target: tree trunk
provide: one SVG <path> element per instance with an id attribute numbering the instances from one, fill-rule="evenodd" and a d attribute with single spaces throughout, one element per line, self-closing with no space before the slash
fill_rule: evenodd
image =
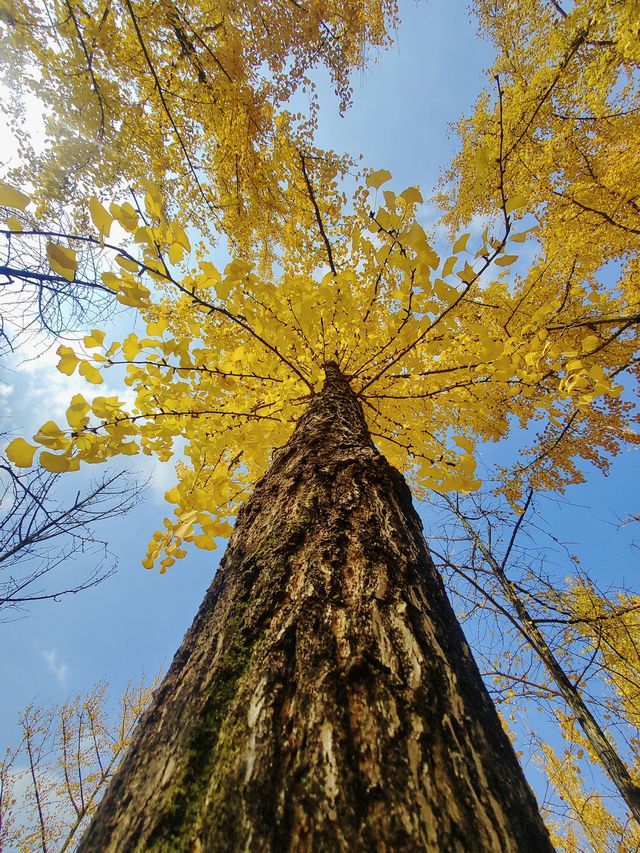
<path id="1" fill-rule="evenodd" d="M 240 512 L 226 554 L 196 618 L 135 735 L 132 746 L 81 843 L 78 851 L 329 851 L 548 851 L 553 850 L 531 793 L 485 689 L 426 548 L 407 484 L 373 446 L 358 400 L 334 364 L 328 364 L 326 384 L 305 412 L 288 444 L 274 454 L 274 462 Z"/>

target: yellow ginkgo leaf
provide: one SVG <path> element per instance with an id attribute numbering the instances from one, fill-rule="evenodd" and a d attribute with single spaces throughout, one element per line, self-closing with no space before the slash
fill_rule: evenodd
<path id="1" fill-rule="evenodd" d="M 476 465 L 476 461 L 474 457 L 471 453 L 463 453 L 459 458 L 457 464 L 464 474 L 470 476 L 475 472 Z"/>
<path id="2" fill-rule="evenodd" d="M 463 436 L 456 436 L 454 439 L 455 443 L 468 453 L 470 454 L 473 453 L 474 447 L 474 443 L 469 439 Z"/>
<path id="3" fill-rule="evenodd" d="M 30 201 L 29 197 L 20 191 L 3 181 L 0 181 L 0 206 L 24 210 Z"/>
<path id="4" fill-rule="evenodd" d="M 61 372 L 67 375 L 72 375 L 80 361 L 73 350 L 69 347 L 62 345 L 58 347 L 56 353 L 60 356 L 60 360 L 57 365 L 57 369 Z"/>
<path id="5" fill-rule="evenodd" d="M 514 211 L 523 207 L 527 204 L 527 198 L 523 195 L 515 195 L 510 198 L 506 201 L 505 208 L 505 212 L 508 214 Z"/>
<path id="6" fill-rule="evenodd" d="M 519 259 L 517 255 L 504 255 L 495 259 L 494 263 L 499 266 L 508 266 L 512 264 Z"/>
<path id="7" fill-rule="evenodd" d="M 207 531 L 213 536 L 226 537 L 230 536 L 233 531 L 233 529 L 228 522 L 215 522 L 207 527 Z"/>
<path id="8" fill-rule="evenodd" d="M 466 262 L 462 271 L 457 273 L 458 277 L 464 282 L 468 284 L 474 281 L 477 276 L 477 274 L 472 265 Z"/>
<path id="9" fill-rule="evenodd" d="M 92 220 L 102 239 L 109 236 L 113 218 L 107 210 L 95 196 L 92 196 L 89 202 L 89 209 Z"/>
<path id="10" fill-rule="evenodd" d="M 93 384 L 101 384 L 103 380 L 99 370 L 93 366 L 89 361 L 81 361 L 79 369 L 79 373 L 89 382 Z"/>
<path id="11" fill-rule="evenodd" d="M 486 176 L 488 172 L 490 161 L 490 150 L 486 147 L 481 147 L 476 150 L 474 155 L 476 175 L 477 180 L 481 182 Z"/>
<path id="12" fill-rule="evenodd" d="M 582 344 L 582 350 L 586 353 L 591 352 L 597 348 L 601 344 L 600 338 L 596 335 L 588 335 L 583 339 Z"/>
<path id="13" fill-rule="evenodd" d="M 133 259 L 128 257 L 121 254 L 117 254 L 115 258 L 116 262 L 124 269 L 129 272 L 134 273 L 138 272 L 140 265 Z"/>
<path id="14" fill-rule="evenodd" d="M 22 438 L 16 438 L 10 442 L 5 451 L 8 458 L 12 463 L 18 467 L 30 467 L 33 463 L 33 456 L 38 447 L 28 443 Z"/>
<path id="15" fill-rule="evenodd" d="M 367 186 L 377 189 L 383 184 L 392 178 L 392 173 L 385 169 L 380 169 L 382 170 L 375 171 L 368 175 L 366 182 Z"/>
<path id="16" fill-rule="evenodd" d="M 529 235 L 537 230 L 537 228 L 531 228 L 524 231 L 516 233 L 509 234 L 509 241 L 521 243 L 526 241 Z"/>
<path id="17" fill-rule="evenodd" d="M 178 223 L 174 222 L 171 226 L 171 229 L 174 234 L 176 242 L 183 246 L 186 251 L 189 252 L 191 251 L 191 245 L 187 235 L 183 227 Z"/>
<path id="18" fill-rule="evenodd" d="M 168 326 L 167 318 L 162 317 L 156 322 L 149 322 L 147 325 L 147 334 L 154 336 L 161 336 Z"/>
<path id="19" fill-rule="evenodd" d="M 435 293 L 440 300 L 445 303 L 448 304 L 454 301 L 459 294 L 455 288 L 449 285 L 441 279 L 437 279 L 434 286 Z"/>
<path id="20" fill-rule="evenodd" d="M 145 178 L 140 178 L 140 184 L 151 197 L 156 205 L 160 206 L 162 202 L 162 194 L 159 188 L 149 180 Z"/>
<path id="21" fill-rule="evenodd" d="M 48 421 L 40 427 L 38 431 L 32 438 L 39 444 L 55 450 L 64 449 L 68 446 L 69 440 L 65 434 L 56 423 L 52 421 Z"/>
<path id="22" fill-rule="evenodd" d="M 51 269 L 56 273 L 62 276 L 69 281 L 73 281 L 75 277 L 75 273 L 77 269 L 77 256 L 74 250 L 49 242 L 47 245 L 47 255 Z"/>
<path id="23" fill-rule="evenodd" d="M 22 225 L 16 216 L 12 215 L 7 218 L 7 224 L 10 230 L 17 233 L 22 232 L 23 228 Z"/>
<path id="24" fill-rule="evenodd" d="M 223 280 L 218 281 L 214 284 L 217 296 L 223 301 L 227 299 L 235 282 L 228 277 Z"/>
<path id="25" fill-rule="evenodd" d="M 181 539 L 185 538 L 189 536 L 193 533 L 193 522 L 187 521 L 182 523 L 176 528 L 175 532 L 175 536 Z"/>
<path id="26" fill-rule="evenodd" d="M 137 455 L 139 451 L 138 443 L 134 442 L 127 442 L 125 443 L 120 443 L 117 448 L 118 452 L 124 455 Z"/>
<path id="27" fill-rule="evenodd" d="M 192 538 L 192 542 L 199 548 L 205 550 L 215 550 L 217 547 L 215 540 L 211 536 L 205 535 L 198 535 Z"/>
<path id="28" fill-rule="evenodd" d="M 139 222 L 139 218 L 137 213 L 131 204 L 127 203 L 120 205 L 112 203 L 110 209 L 112 215 L 124 229 L 131 233 L 136 232 Z"/>
<path id="29" fill-rule="evenodd" d="M 122 281 L 114 272 L 108 271 L 101 274 L 101 278 L 103 283 L 109 288 L 114 291 L 118 291 L 122 285 Z"/>
<path id="30" fill-rule="evenodd" d="M 478 490 L 482 485 L 482 480 L 476 478 L 471 479 L 463 481 L 459 487 L 458 491 L 463 494 L 469 494 L 474 492 Z"/>
<path id="31" fill-rule="evenodd" d="M 420 191 L 417 187 L 409 187 L 402 192 L 400 196 L 407 204 L 422 203 L 423 199 L 422 195 Z"/>
<path id="32" fill-rule="evenodd" d="M 161 282 L 166 281 L 168 277 L 166 266 L 163 263 L 146 259 L 147 274 L 156 281 Z"/>
<path id="33" fill-rule="evenodd" d="M 122 346 L 122 351 L 125 357 L 128 361 L 132 361 L 136 356 L 140 350 L 140 343 L 138 337 L 135 333 L 130 333 L 124 340 Z"/>
<path id="34" fill-rule="evenodd" d="M 88 335 L 83 338 L 84 345 L 88 348 L 93 348 L 97 347 L 102 346 L 105 336 L 105 332 L 98 329 L 92 329 L 91 335 Z"/>
<path id="35" fill-rule="evenodd" d="M 62 473 L 72 470 L 72 460 L 64 456 L 51 453 L 47 451 L 42 451 L 39 457 L 39 461 L 43 468 L 55 473 Z"/>
<path id="36" fill-rule="evenodd" d="M 457 261 L 457 257 L 455 255 L 448 258 L 445 262 L 443 266 L 442 273 L 443 279 L 450 275 L 453 271 L 455 267 Z"/>
<path id="37" fill-rule="evenodd" d="M 138 244 L 142 243 L 146 243 L 152 245 L 154 241 L 153 231 L 147 226 L 142 226 L 136 229 L 134 241 Z"/>
<path id="38" fill-rule="evenodd" d="M 67 421 L 72 430 L 78 430 L 82 428 L 88 420 L 86 416 L 90 409 L 90 405 L 81 394 L 77 394 L 72 397 L 71 403 L 66 412 Z"/>
<path id="39" fill-rule="evenodd" d="M 183 246 L 180 243 L 176 242 L 171 244 L 169 248 L 169 260 L 171 264 L 175 264 L 179 263 L 182 259 L 184 255 L 185 251 Z"/>
<path id="40" fill-rule="evenodd" d="M 467 233 L 460 236 L 455 242 L 453 248 L 453 253 L 458 253 L 466 250 L 467 244 L 470 237 L 470 233 Z"/>

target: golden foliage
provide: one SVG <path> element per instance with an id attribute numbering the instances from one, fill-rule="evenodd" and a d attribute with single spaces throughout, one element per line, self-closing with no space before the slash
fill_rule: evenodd
<path id="1" fill-rule="evenodd" d="M 614 851 L 635 849 L 640 838 L 640 718 L 637 711 L 640 685 L 640 598 L 625 591 L 600 592 L 583 572 L 575 572 L 580 558 L 565 549 L 571 567 L 566 578 L 548 575 L 546 538 L 555 549 L 562 541 L 539 516 L 530 493 L 517 515 L 501 500 L 481 493 L 464 498 L 439 495 L 436 502 L 449 510 L 442 517 L 441 545 L 431 532 L 430 543 L 434 557 L 447 577 L 447 585 L 474 648 L 474 655 L 504 716 L 502 721 L 527 764 L 538 761 L 548 781 L 541 805 L 559 848 L 569 851 Z"/>
<path id="2" fill-rule="evenodd" d="M 637 188 L 640 181 L 640 90 L 638 86 L 638 65 L 640 61 L 640 15 L 636 0 L 577 2 L 566 6 L 546 0 L 482 0 L 474 5 L 480 16 L 481 31 L 494 41 L 498 55 L 489 73 L 491 83 L 478 99 L 472 118 L 461 120 L 458 126 L 463 148 L 453 162 L 439 198 L 451 226 L 458 229 L 479 214 L 493 211 L 506 197 L 521 196 L 539 221 L 537 258 L 527 272 L 523 288 L 542 306 L 563 291 L 569 299 L 576 295 L 602 307 L 613 298 L 600 321 L 592 326 L 594 348 L 615 330 L 604 318 L 615 317 L 617 300 L 623 297 L 628 307 L 624 322 L 627 328 L 637 328 L 640 317 L 639 265 L 640 259 L 640 208 Z M 534 453 L 551 451 L 563 428 L 579 443 L 585 441 L 574 418 L 553 429 Z M 637 375 L 639 360 L 633 359 L 627 366 Z M 535 483 L 536 488 L 547 488 L 544 476 Z M 621 437 L 618 427 L 613 426 L 612 439 Z M 605 420 L 599 429 L 603 436 L 607 428 Z"/>
<path id="3" fill-rule="evenodd" d="M 625 853 L 630 850 L 636 850 L 640 845 L 640 833 L 635 822 L 619 812 L 612 798 L 595 788 L 591 788 L 585 780 L 585 769 L 581 758 L 584 749 L 578 745 L 581 739 L 573 729 L 569 738 L 570 744 L 559 753 L 541 739 L 538 743 L 538 760 L 550 783 L 566 807 L 560 815 L 551 805 L 543 805 L 542 812 L 556 848 L 565 853 L 583 853 L 587 850 L 597 853 Z"/>
<path id="4" fill-rule="evenodd" d="M 69 245 L 79 240 L 109 252 L 115 263 L 101 278 L 121 304 L 139 309 L 146 323 L 146 335 L 109 343 L 98 329 L 85 338 L 85 351 L 61 345 L 59 370 L 70 375 L 76 370 L 90 383 L 101 384 L 104 372 L 124 365 L 130 401 L 113 396 L 73 397 L 64 426 L 46 423 L 33 440 L 47 449 L 38 458 L 49 470 L 74 470 L 80 462 L 96 463 L 118 454 L 148 453 L 169 460 L 176 438 L 183 437 L 188 461 L 178 463 L 179 485 L 171 493 L 176 512 L 154 536 L 145 565 L 164 553 L 161 571 L 183 555 L 185 541 L 211 548 L 253 483 L 268 466 L 272 449 L 284 444 L 303 409 L 322 383 L 326 361 L 337 361 L 363 403 L 372 434 L 389 460 L 408 475 L 418 496 L 430 489 L 472 491 L 479 486 L 473 449 L 477 440 L 496 440 L 507 434 L 511 418 L 523 425 L 542 423 L 544 452 L 527 467 L 549 488 L 581 479 L 576 456 L 604 465 L 626 431 L 629 405 L 619 399 L 618 371 L 633 357 L 635 342 L 624 326 L 601 324 L 604 311 L 623 315 L 630 309 L 623 296 L 602 306 L 585 285 L 566 293 L 562 285 L 541 305 L 528 283 L 509 280 L 510 263 L 521 242 L 504 205 L 500 226 L 476 239 L 462 234 L 444 260 L 437 255 L 415 214 L 422 197 L 415 187 L 399 193 L 376 188 L 391 180 L 388 172 L 373 173 L 346 199 L 341 162 L 330 153 L 298 148 L 284 131 L 274 143 L 275 180 L 285 187 L 294 215 L 280 228 L 278 261 L 259 274 L 249 260 L 233 259 L 221 270 L 214 265 L 203 242 L 191 249 L 194 228 L 165 217 L 157 188 L 147 181 L 139 211 L 112 204 L 109 212 L 134 238 L 133 248 L 105 243 L 106 212 L 98 211 L 97 236 L 68 237 Z M 518 479 L 511 479 L 511 493 L 517 496 Z M 17 463 L 28 461 L 24 444 Z M 12 240 L 30 239 L 20 231 Z"/>
<path id="5" fill-rule="evenodd" d="M 581 691 L 598 697 L 598 714 L 604 723 L 610 740 L 625 758 L 633 782 L 640 787 L 640 596 L 618 591 L 612 598 L 599 592 L 585 576 L 579 575 L 569 579 L 568 587 L 550 596 L 550 604 L 568 615 L 562 643 L 566 650 L 579 648 L 578 662 L 588 661 L 593 666 L 575 672 L 571 677 L 578 685 L 582 679 Z M 555 708 L 554 713 L 566 744 L 560 753 L 538 738 L 536 758 L 556 793 L 566 806 L 561 815 L 549 805 L 542 809 L 558 849 L 571 853 L 583 851 L 585 841 L 595 853 L 619 853 L 640 848 L 640 827 L 628 814 L 624 804 L 597 771 L 591 784 L 587 781 L 592 768 L 603 770 L 594 746 L 574 715 Z"/>
<path id="6" fill-rule="evenodd" d="M 640 94 L 636 72 L 640 61 L 640 14 L 635 0 L 576 2 L 566 14 L 548 0 L 481 0 L 476 4 L 483 32 L 493 39 L 499 55 L 489 72 L 492 82 L 477 102 L 474 115 L 458 124 L 463 146 L 448 175 L 451 182 L 440 198 L 457 228 L 479 210 L 490 211 L 501 199 L 502 185 L 507 195 L 521 194 L 528 202 L 528 210 L 539 215 L 540 256 L 567 275 L 575 262 L 574 280 L 590 279 L 610 261 L 622 263 L 618 285 L 638 300 L 637 258 L 640 223 L 637 188 L 640 177 Z"/>
<path id="7" fill-rule="evenodd" d="M 572 613 L 573 629 L 586 644 L 587 649 L 597 651 L 603 665 L 603 676 L 615 697 L 607 703 L 606 711 L 626 723 L 636 735 L 632 738 L 634 750 L 640 752 L 640 652 L 640 595 L 620 592 L 613 598 L 603 595 L 584 576 L 574 580 L 564 598 L 564 604 Z M 635 773 L 640 784 L 640 753 Z"/>
<path id="8" fill-rule="evenodd" d="M 364 65 L 368 50 L 388 44 L 387 28 L 396 22 L 396 0 L 310 0 L 306 3 L 244 0 L 203 0 L 186 5 L 167 0 L 55 0 L 51 3 L 26 0 L 0 0 L 4 82 L 14 97 L 5 105 L 9 125 L 19 141 L 22 166 L 12 174 L 21 185 L 30 181 L 37 187 L 41 210 L 98 194 L 112 197 L 145 176 L 161 188 L 161 197 L 179 211 L 180 218 L 196 224 L 211 236 L 210 226 L 222 224 L 236 245 L 250 246 L 242 237 L 252 230 L 266 237 L 282 214 L 279 187 L 270 180 L 273 163 L 272 141 L 276 113 L 298 89 L 313 99 L 314 86 L 308 74 L 316 65 L 325 65 L 344 110 L 352 100 L 348 73 Z M 47 117 L 45 151 L 35 151 L 23 117 L 24 103 L 35 96 Z M 297 116 L 302 138 L 307 138 L 315 123 L 313 108 L 307 117 Z"/>

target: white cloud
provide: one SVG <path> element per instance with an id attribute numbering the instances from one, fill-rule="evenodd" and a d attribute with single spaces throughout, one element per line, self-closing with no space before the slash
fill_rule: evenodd
<path id="1" fill-rule="evenodd" d="M 24 105 L 24 111 L 21 117 L 22 130 L 27 131 L 29 139 L 36 153 L 42 153 L 45 147 L 46 135 L 45 120 L 46 116 L 44 104 L 37 96 L 27 93 L 19 98 Z M 6 122 L 1 122 L 0 127 L 0 145 L 3 152 L 8 152 L 10 156 L 9 161 L 5 160 L 4 165 L 13 167 L 19 165 L 18 148 L 18 141 Z M 0 96 L 5 104 L 12 104 L 12 91 L 4 86 L 0 86 Z"/>
<path id="2" fill-rule="evenodd" d="M 94 396 L 116 396 L 130 406 L 135 396 L 129 387 L 117 388 L 111 387 L 107 382 L 97 385 L 89 384 L 77 371 L 71 376 L 67 376 L 56 369 L 60 358 L 52 347 L 42 351 L 40 340 L 26 341 L 15 358 L 17 362 L 13 367 L 14 383 L 11 389 L 3 391 L 2 396 L 10 397 L 14 407 L 16 423 L 15 429 L 34 433 L 46 420 L 54 420 L 64 429 L 66 425 L 65 414 L 73 395 L 80 393 L 90 401 Z M 67 343 L 75 348 L 73 339 Z"/>
<path id="3" fill-rule="evenodd" d="M 13 392 L 13 388 L 4 380 L 0 377 L 0 433 L 7 428 L 7 420 L 11 413 L 11 407 L 9 404 L 9 398 Z"/>
<path id="4" fill-rule="evenodd" d="M 48 668 L 60 684 L 64 684 L 66 682 L 69 675 L 69 667 L 65 663 L 58 660 L 58 654 L 55 648 L 44 650 L 41 653 L 46 663 Z"/>

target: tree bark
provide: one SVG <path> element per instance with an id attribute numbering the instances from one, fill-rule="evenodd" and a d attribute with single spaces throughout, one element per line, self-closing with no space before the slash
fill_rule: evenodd
<path id="1" fill-rule="evenodd" d="M 197 616 L 137 732 L 129 752 L 79 846 L 79 851 L 345 851 L 548 851 L 553 850 L 532 795 L 486 691 L 427 550 L 406 482 L 373 446 L 359 402 L 335 364 L 326 365 L 327 380 L 241 511 L 225 556 Z"/>

